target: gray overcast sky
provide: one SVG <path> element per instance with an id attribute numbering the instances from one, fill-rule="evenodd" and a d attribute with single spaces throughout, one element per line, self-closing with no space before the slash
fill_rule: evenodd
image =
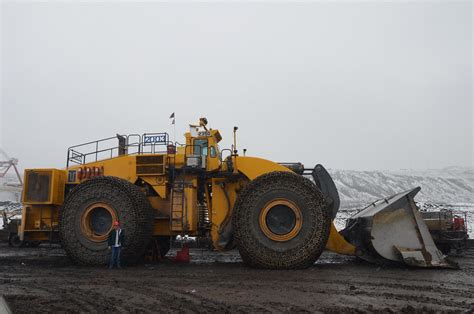
<path id="1" fill-rule="evenodd" d="M 472 24 L 473 6 L 471 1 L 403 2 L 267 2 L 263 3 L 241 2 L 180 2 L 176 3 L 142 2 L 54 2 L 2 1 L 1 14 L 2 89 L 0 119 L 0 145 L 11 155 L 19 158 L 23 167 L 64 167 L 67 146 L 122 133 L 141 133 L 149 131 L 173 131 L 168 116 L 175 110 L 177 117 L 177 139 L 181 140 L 188 124 L 206 115 L 211 127 L 220 129 L 225 139 L 221 147 L 230 145 L 232 126 L 239 125 L 239 146 L 248 148 L 248 154 L 279 161 L 303 161 L 307 166 L 320 162 L 330 168 L 359 169 L 441 168 L 447 166 L 473 166 L 473 77 Z"/>

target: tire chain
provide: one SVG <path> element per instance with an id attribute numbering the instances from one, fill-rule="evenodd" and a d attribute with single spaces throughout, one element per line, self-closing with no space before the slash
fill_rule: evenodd
<path id="1" fill-rule="evenodd" d="M 263 175 L 250 182 L 244 190 L 240 193 L 235 205 L 233 222 L 234 232 L 234 238 L 242 258 L 250 266 L 258 268 L 284 269 L 305 268 L 311 266 L 318 259 L 325 247 L 329 236 L 331 217 L 326 205 L 324 197 L 314 183 L 302 176 L 287 172 L 272 172 Z M 264 193 L 278 189 L 289 190 L 301 196 L 311 213 L 314 222 L 311 228 L 310 237 L 301 240 L 306 241 L 296 247 L 285 252 L 278 252 L 269 248 L 258 241 L 252 234 L 250 225 L 251 217 L 251 205 L 257 203 L 260 196 Z"/>
<path id="2" fill-rule="evenodd" d="M 123 253 L 123 260 L 128 264 L 136 262 L 144 253 L 151 238 L 154 224 L 153 215 L 154 212 L 145 195 L 138 187 L 125 180 L 114 177 L 97 177 L 84 182 L 73 189 L 67 196 L 59 212 L 59 227 L 61 242 L 68 255 L 75 261 L 80 264 L 93 265 L 100 265 L 106 263 L 110 254 L 106 249 L 98 251 L 89 249 L 83 246 L 77 239 L 75 232 L 75 222 L 76 211 L 80 209 L 81 205 L 91 199 L 96 199 L 101 197 L 105 193 L 115 203 L 123 202 L 126 198 L 126 209 L 121 210 L 123 221 L 135 222 L 133 225 L 129 223 L 127 227 Z M 118 195 L 118 190 L 123 195 Z M 84 192 L 87 197 L 84 199 Z"/>

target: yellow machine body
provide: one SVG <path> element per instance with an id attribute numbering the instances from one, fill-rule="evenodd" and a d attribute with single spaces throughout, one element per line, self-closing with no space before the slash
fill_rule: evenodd
<path id="1" fill-rule="evenodd" d="M 96 160 L 87 160 L 92 154 L 78 153 L 75 147 L 70 149 L 67 169 L 29 169 L 25 171 L 25 179 L 23 195 L 23 214 L 20 235 L 21 239 L 27 241 L 37 241 L 58 240 L 59 213 L 68 193 L 83 182 L 99 176 L 110 176 L 125 180 L 139 187 L 146 195 L 155 212 L 153 236 L 171 236 L 182 235 L 210 237 L 215 248 L 221 250 L 232 248 L 222 241 L 240 191 L 245 188 L 248 183 L 264 174 L 277 171 L 284 172 L 293 172 L 287 167 L 275 162 L 255 157 L 239 156 L 232 150 L 225 159 L 217 144 L 222 140 L 219 130 L 209 130 L 203 125 L 191 126 L 191 131 L 185 134 L 186 144 L 179 146 L 166 141 L 163 150 L 156 151 L 157 143 L 149 153 L 145 151 L 148 135 L 142 136 L 138 144 L 139 149 L 134 154 L 130 152 L 134 145 L 128 141 L 111 150 L 111 157 L 104 159 L 97 158 L 98 154 L 96 149 Z M 355 255 L 355 248 L 344 240 L 332 224 L 327 246 L 330 250 L 345 254 Z M 180 189 L 171 180 L 180 169 L 179 175 Z M 75 161 L 76 165 L 69 165 L 70 161 Z M 205 191 L 198 195 L 198 191 Z"/>

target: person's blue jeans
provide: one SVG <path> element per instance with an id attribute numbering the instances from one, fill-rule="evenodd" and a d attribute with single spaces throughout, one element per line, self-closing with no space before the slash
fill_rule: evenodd
<path id="1" fill-rule="evenodd" d="M 119 268 L 121 267 L 120 262 L 120 257 L 121 247 L 114 247 L 110 248 L 112 249 L 111 257 L 109 267 L 110 269 L 114 267 L 115 266 Z"/>

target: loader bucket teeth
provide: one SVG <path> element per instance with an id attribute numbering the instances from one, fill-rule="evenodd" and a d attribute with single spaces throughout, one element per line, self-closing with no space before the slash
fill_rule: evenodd
<path id="1" fill-rule="evenodd" d="M 403 192 L 373 203 L 349 219 L 346 228 L 340 232 L 348 241 L 356 247 L 356 255 L 366 261 L 386 264 L 387 262 L 404 263 L 409 266 L 430 267 L 457 268 L 457 265 L 449 260 L 437 249 L 425 223 L 422 218 L 414 201 L 415 195 L 422 189 L 419 187 Z"/>
<path id="2" fill-rule="evenodd" d="M 330 175 L 327 171 L 322 165 L 319 164 L 315 166 L 312 172 L 312 176 L 316 184 L 326 198 L 328 203 L 328 209 L 330 210 L 332 219 L 335 218 L 340 206 L 340 200 L 338 191 L 335 184 Z"/>

